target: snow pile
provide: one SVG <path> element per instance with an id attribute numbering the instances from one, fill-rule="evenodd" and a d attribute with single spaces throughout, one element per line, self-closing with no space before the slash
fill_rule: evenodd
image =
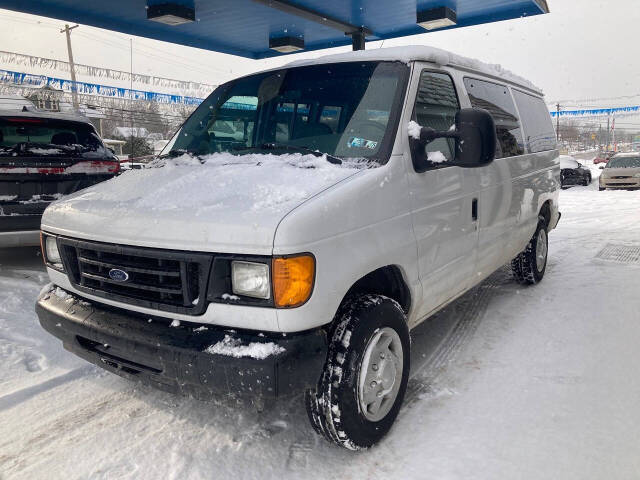
<path id="1" fill-rule="evenodd" d="M 409 137 L 418 140 L 420 139 L 421 128 L 422 128 L 418 123 L 412 120 L 408 124 L 408 131 Z"/>
<path id="2" fill-rule="evenodd" d="M 61 193 L 55 193 L 53 194 L 48 194 L 42 195 L 38 194 L 33 196 L 29 199 L 18 202 L 22 204 L 27 204 L 45 202 L 57 200 L 61 199 L 65 195 Z"/>
<path id="3" fill-rule="evenodd" d="M 444 154 L 440 151 L 436 151 L 432 152 L 427 152 L 427 158 L 430 162 L 435 163 L 442 163 L 447 161 L 447 159 Z"/>
<path id="4" fill-rule="evenodd" d="M 279 354 L 285 351 L 284 348 L 271 342 L 265 343 L 260 343 L 252 342 L 247 345 L 243 345 L 239 339 L 234 338 L 229 335 L 225 335 L 224 339 L 208 347 L 205 351 L 211 354 L 216 354 L 235 357 L 235 358 L 248 357 L 261 360 L 273 355 Z"/>
<path id="5" fill-rule="evenodd" d="M 357 172 L 364 165 L 357 162 L 345 162 L 339 166 L 327 161 L 325 156 L 294 154 L 277 155 L 269 154 L 254 154 L 237 156 L 226 153 L 217 153 L 198 158 L 186 154 L 177 158 L 157 160 L 151 163 L 147 169 L 126 172 L 117 178 L 99 184 L 71 198 L 71 203 L 83 202 L 86 208 L 103 208 L 106 203 L 119 205 L 128 212 L 135 209 L 188 212 L 196 216 L 217 211 L 232 210 L 239 213 L 243 211 L 288 210 L 323 189 Z M 65 201 L 60 208 L 69 208 Z"/>
<path id="6" fill-rule="evenodd" d="M 63 300 L 70 298 L 72 296 L 62 289 L 58 287 L 56 287 L 52 292 L 55 296 Z"/>
<path id="7" fill-rule="evenodd" d="M 0 195 L 0 201 L 11 201 L 17 198 L 17 195 Z"/>
<path id="8" fill-rule="evenodd" d="M 63 150 L 56 148 L 39 148 L 33 147 L 28 149 L 28 152 L 38 155 L 44 155 L 42 156 L 53 155 L 58 155 L 64 152 L 63 151 Z"/>
<path id="9" fill-rule="evenodd" d="M 236 301 L 240 300 L 240 298 L 239 296 L 227 293 L 225 293 L 220 297 L 224 300 Z"/>

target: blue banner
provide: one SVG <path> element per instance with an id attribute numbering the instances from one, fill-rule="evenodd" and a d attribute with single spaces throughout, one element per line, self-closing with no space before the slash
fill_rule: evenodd
<path id="1" fill-rule="evenodd" d="M 604 116 L 613 114 L 618 113 L 640 113 L 640 106 L 630 106 L 626 107 L 619 107 L 609 108 L 591 109 L 569 110 L 561 110 L 559 113 L 559 117 L 568 116 Z M 551 111 L 550 113 L 552 117 L 558 117 L 558 112 L 556 111 Z"/>
<path id="2" fill-rule="evenodd" d="M 199 105 L 204 99 L 194 97 L 177 95 L 123 88 L 83 82 L 75 82 L 76 90 L 78 94 L 96 95 L 101 96 L 138 100 L 154 101 L 159 103 L 170 104 Z M 5 70 L 0 69 L 0 83 L 4 83 L 22 85 L 29 85 L 39 87 L 46 86 L 67 92 L 72 92 L 74 84 L 71 80 L 62 79 L 41 75 L 30 74 Z"/>

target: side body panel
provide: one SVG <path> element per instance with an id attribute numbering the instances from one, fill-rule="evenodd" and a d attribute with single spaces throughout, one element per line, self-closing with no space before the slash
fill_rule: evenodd
<path id="1" fill-rule="evenodd" d="M 525 248 L 535 231 L 538 221 L 538 214 L 546 201 L 550 200 L 556 212 L 559 186 L 559 169 L 558 152 L 554 150 L 538 153 L 530 153 L 526 151 L 523 155 L 496 159 L 490 164 L 484 167 L 473 169 L 466 169 L 465 175 L 469 183 L 476 186 L 478 198 L 478 226 L 479 232 L 476 268 L 470 286 L 475 285 L 509 261 Z M 511 96 L 511 88 L 506 82 L 484 77 L 480 74 L 455 71 L 455 75 L 459 89 L 465 97 L 465 102 L 471 105 L 462 79 L 469 77 L 507 85 Z"/>
<path id="2" fill-rule="evenodd" d="M 472 207 L 478 187 L 465 169 L 458 167 L 448 167 L 432 169 L 421 173 L 415 171 L 410 154 L 407 127 L 409 116 L 403 124 L 406 133 L 402 137 L 405 165 L 407 170 L 413 222 L 417 240 L 419 272 L 423 290 L 423 302 L 416 306 L 416 314 L 411 320 L 412 326 L 439 306 L 468 288 L 475 268 L 476 247 L 478 238 L 477 223 L 473 218 Z M 416 62 L 414 66 L 409 103 L 406 108 L 410 117 L 413 108 L 422 69 L 434 69 L 434 65 L 420 62 Z M 462 109 L 466 106 L 464 97 L 458 85 L 455 86 Z M 451 70 L 442 68 L 440 71 L 451 74 Z"/>
<path id="3" fill-rule="evenodd" d="M 307 303 L 297 308 L 277 310 L 278 324 L 282 331 L 302 330 L 329 323 L 333 318 L 347 291 L 358 279 L 379 268 L 391 265 L 398 266 L 411 293 L 413 305 L 420 305 L 421 289 L 418 278 L 415 239 L 410 211 L 407 178 L 403 155 L 394 155 L 386 165 L 368 170 L 352 177 L 341 184 L 339 189 L 332 188 L 297 207 L 283 219 L 276 231 L 273 252 L 275 256 L 309 251 L 314 254 L 316 261 L 316 275 L 313 295 Z M 398 128 L 399 136 L 404 129 Z"/>

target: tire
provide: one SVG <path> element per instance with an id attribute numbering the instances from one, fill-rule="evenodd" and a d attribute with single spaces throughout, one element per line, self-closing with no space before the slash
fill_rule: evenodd
<path id="1" fill-rule="evenodd" d="M 532 238 L 525 249 L 512 260 L 511 265 L 514 277 L 518 283 L 531 285 L 540 282 L 544 276 L 546 269 L 548 249 L 548 243 L 547 226 L 543 217 L 539 217 L 538 225 Z M 540 255 L 540 261 L 537 260 Z"/>
<path id="2" fill-rule="evenodd" d="M 592 180 L 591 176 L 589 175 L 585 178 L 584 182 L 584 186 L 586 186 L 590 185 L 590 184 Z"/>
<path id="3" fill-rule="evenodd" d="M 604 187 L 599 187 L 599 191 L 603 191 L 607 189 Z"/>
<path id="4" fill-rule="evenodd" d="M 381 295 L 363 295 L 346 302 L 339 312 L 331 333 L 327 360 L 316 389 L 307 391 L 305 398 L 308 416 L 315 431 L 331 442 L 346 449 L 355 450 L 369 448 L 380 440 L 391 428 L 401 407 L 407 386 L 410 364 L 410 340 L 406 317 L 401 307 L 396 301 Z M 381 347 L 388 339 L 390 343 L 386 349 Z M 382 398 L 377 392 L 388 392 Z M 373 398 L 371 404 L 364 401 Z M 380 409 L 374 409 L 377 402 Z"/>

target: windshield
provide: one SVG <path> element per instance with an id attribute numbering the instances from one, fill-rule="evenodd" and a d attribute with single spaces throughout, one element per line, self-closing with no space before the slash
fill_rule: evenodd
<path id="1" fill-rule="evenodd" d="M 176 154 L 186 152 L 201 155 L 219 152 L 241 153 L 276 149 L 306 151 L 318 151 L 336 157 L 365 157 L 385 164 L 389 156 L 401 109 L 401 105 L 408 74 L 408 66 L 395 62 L 351 62 L 287 68 L 249 76 L 228 83 L 218 88 L 198 108 L 164 149 L 162 154 Z"/>
<path id="2" fill-rule="evenodd" d="M 635 157 L 625 157 L 611 158 L 607 164 L 607 168 L 640 168 L 640 156 Z"/>
<path id="3" fill-rule="evenodd" d="M 91 125 L 86 123 L 42 118 L 16 117 L 0 118 L 0 156 L 56 156 L 83 155 L 88 153 L 99 154 L 107 158 L 111 156 L 105 148 Z"/>

